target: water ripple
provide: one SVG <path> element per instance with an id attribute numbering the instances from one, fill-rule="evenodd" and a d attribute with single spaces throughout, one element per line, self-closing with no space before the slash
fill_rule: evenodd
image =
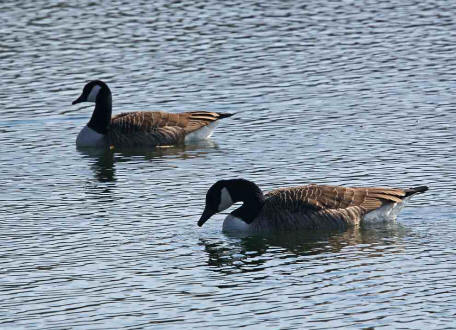
<path id="1" fill-rule="evenodd" d="M 0 328 L 135 328 L 156 326 L 162 328 L 268 327 L 275 328 L 453 328 L 456 291 L 454 246 L 455 222 L 455 131 L 454 73 L 456 69 L 453 14 L 456 7 L 447 1 L 364 1 L 288 3 L 229 0 L 224 2 L 115 1 L 107 3 L 84 0 L 76 4 L 14 1 L 1 4 L 0 65 L 3 87 L 0 91 L 0 185 L 1 189 L 0 228 L 1 283 Z M 272 236 L 234 237 L 221 234 L 221 214 L 201 229 L 195 226 L 203 207 L 206 190 L 217 179 L 243 176 L 258 183 L 264 191 L 283 186 L 312 183 L 400 186 L 428 184 L 430 191 L 414 199 L 401 214 L 398 223 L 322 234 L 298 233 Z M 221 122 L 211 141 L 174 148 L 100 151 L 77 149 L 73 141 L 91 114 L 92 106 L 71 106 L 84 84 L 91 79 L 104 79 L 112 88 L 115 113 L 133 110 L 162 110 L 166 111 L 209 110 L 237 113 Z"/>

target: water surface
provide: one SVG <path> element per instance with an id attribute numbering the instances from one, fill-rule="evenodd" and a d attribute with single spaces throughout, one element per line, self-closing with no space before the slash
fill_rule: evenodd
<path id="1" fill-rule="evenodd" d="M 3 84 L 0 90 L 0 266 L 0 328 L 137 328 L 155 326 L 166 328 L 265 327 L 294 329 L 327 327 L 453 328 L 456 308 L 456 262 L 454 244 L 456 230 L 455 99 L 456 6 L 448 1 L 315 1 L 301 2 L 208 1 L 158 1 L 53 3 L 12 1 L 0 4 L 0 66 Z M 214 216 L 202 229 L 196 226 L 208 187 L 219 178 L 243 177 L 254 181 L 265 191 L 279 187 L 311 183 L 408 187 L 426 184 L 431 190 L 413 199 L 395 223 L 328 233 L 297 233 L 267 237 L 231 237 L 220 232 L 223 215 Z M 71 106 L 85 83 L 93 78 L 106 81 L 113 91 L 114 113 L 132 110 L 209 110 L 237 113 L 221 122 L 211 141 L 175 148 L 99 151 L 76 149 L 75 138 L 92 113 L 92 105 Z"/>

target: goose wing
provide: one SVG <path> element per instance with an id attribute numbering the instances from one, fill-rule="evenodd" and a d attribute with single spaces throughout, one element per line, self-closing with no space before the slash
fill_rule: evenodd
<path id="1" fill-rule="evenodd" d="M 309 229 L 345 227 L 348 224 L 355 224 L 359 222 L 365 214 L 378 208 L 387 203 L 401 202 L 404 197 L 412 193 L 402 189 L 384 188 L 375 187 L 369 188 L 352 188 L 339 186 L 319 185 L 308 185 L 299 187 L 279 189 L 272 191 L 266 195 L 266 202 L 263 211 L 276 226 L 283 226 L 283 221 L 288 222 L 286 227 L 304 227 Z M 282 225 L 278 224 L 282 221 Z"/>
<path id="2" fill-rule="evenodd" d="M 122 113 L 113 117 L 111 120 L 110 128 L 108 134 L 110 139 L 110 143 L 114 145 L 130 146 L 139 145 L 168 145 L 177 144 L 183 142 L 185 135 L 208 125 L 216 120 L 230 116 L 232 114 L 227 114 L 212 112 L 197 111 L 195 112 L 175 113 L 157 112 L 136 112 Z"/>
<path id="3" fill-rule="evenodd" d="M 196 111 L 192 112 L 188 112 L 183 114 L 185 119 L 184 120 L 184 128 L 187 134 L 193 132 L 206 126 L 220 119 L 226 118 L 231 116 L 234 114 L 226 113 L 209 112 L 203 111 Z"/>

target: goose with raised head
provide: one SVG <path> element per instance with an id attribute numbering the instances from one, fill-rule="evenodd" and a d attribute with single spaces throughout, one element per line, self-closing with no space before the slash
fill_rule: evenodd
<path id="1" fill-rule="evenodd" d="M 219 119 L 232 116 L 233 114 L 202 111 L 198 111 L 179 113 L 174 113 L 143 111 L 122 113 L 112 117 L 112 94 L 107 84 L 99 80 L 94 80 L 86 84 L 80 96 L 72 104 L 84 102 L 95 102 L 95 108 L 90 120 L 79 133 L 75 145 L 82 147 L 97 147 L 114 146 L 123 147 L 176 145 L 209 138 Z"/>
<path id="2" fill-rule="evenodd" d="M 344 228 L 366 222 L 396 219 L 397 215 L 409 198 L 416 194 L 425 192 L 429 187 L 421 186 L 407 189 L 368 187 L 351 187 L 312 184 L 308 185 L 273 190 L 266 194 L 253 182 L 243 179 L 234 179 L 230 180 L 220 180 L 210 187 L 206 196 L 206 203 L 204 211 L 198 222 L 198 226 L 202 226 L 211 216 L 226 209 L 237 202 L 243 202 L 243 205 L 236 209 L 227 216 L 223 224 L 223 231 L 253 232 L 274 231 L 310 230 L 327 230 Z"/>

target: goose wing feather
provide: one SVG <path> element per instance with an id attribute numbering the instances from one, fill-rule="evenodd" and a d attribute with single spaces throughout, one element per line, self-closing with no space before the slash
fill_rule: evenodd
<path id="1" fill-rule="evenodd" d="M 352 188 L 339 186 L 319 185 L 308 185 L 298 187 L 273 190 L 265 195 L 266 201 L 262 211 L 263 217 L 267 217 L 269 223 L 272 223 L 273 227 L 279 228 L 283 227 L 300 229 L 337 228 L 342 228 L 348 225 L 354 225 L 358 223 L 365 214 L 378 208 L 386 203 L 399 202 L 405 197 L 406 193 L 403 189 L 379 188 Z"/>
<path id="2" fill-rule="evenodd" d="M 146 111 L 142 112 L 134 112 L 122 113 L 113 117 L 111 121 L 108 133 L 110 143 L 114 145 L 130 146 L 141 145 L 169 145 L 183 142 L 186 134 L 193 132 L 221 118 L 229 116 L 228 114 L 200 111 L 179 113 L 153 112 Z"/>

